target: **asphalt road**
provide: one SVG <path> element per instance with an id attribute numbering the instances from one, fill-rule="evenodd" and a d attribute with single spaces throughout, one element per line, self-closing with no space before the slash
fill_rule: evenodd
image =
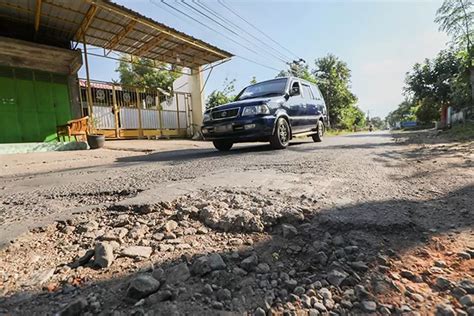
<path id="1" fill-rule="evenodd" d="M 7 171 L 0 180 L 0 243 L 6 244 L 16 237 L 17 241 L 0 248 L 0 312 L 22 315 L 32 313 L 44 314 L 58 311 L 81 295 L 98 311 L 120 310 L 129 315 L 141 308 L 167 316 L 178 310 L 184 314 L 209 314 L 210 308 L 253 312 L 258 307 L 272 305 L 281 311 L 301 306 L 299 297 L 288 293 L 286 276 L 294 278 L 290 284 L 302 286 L 297 292 L 303 293 L 310 287 L 330 286 L 325 290 L 339 301 L 348 289 L 370 292 L 350 298 L 344 307 L 320 297 L 326 308 L 345 314 L 349 310 L 356 314 L 377 310 L 399 314 L 411 310 L 426 315 L 453 307 L 443 305 L 458 299 L 451 291 L 440 291 L 438 278 L 472 290 L 472 276 L 474 176 L 472 143 L 445 143 L 433 132 L 393 135 L 386 132 L 363 133 L 326 138 L 323 143 L 314 143 L 306 139 L 293 141 L 287 150 L 271 150 L 267 144 L 240 144 L 228 153 L 216 152 L 209 143 L 174 141 L 163 147 L 163 142 L 137 141 L 141 150 L 105 150 L 9 156 L 0 158 Z M 163 269 L 163 275 L 155 276 L 176 294 L 172 301 L 161 302 L 159 291 L 137 305 L 125 299 L 131 279 L 151 269 L 150 262 L 156 271 Z M 111 266 L 100 270 L 90 262 L 76 269 L 66 268 L 107 236 L 114 240 Z M 218 254 L 225 260 L 226 269 L 202 275 L 196 269 L 209 253 Z M 124 257 L 125 249 L 139 245 L 150 251 L 141 259 Z M 168 276 L 185 275 L 177 292 Z M 259 273 L 253 273 L 257 261 L 267 263 Z M 75 219 L 51 225 L 54 221 L 71 217 Z M 119 237 L 117 227 L 125 230 L 125 236 Z M 43 227 L 23 234 L 36 225 Z M 223 302 L 216 304 L 214 297 Z"/>
<path id="2" fill-rule="evenodd" d="M 435 192 L 449 192 L 472 183 L 472 178 L 462 174 L 456 182 L 456 172 L 451 172 L 449 184 L 436 177 L 427 182 L 424 175 L 412 177 L 422 171 L 422 166 L 413 162 L 413 147 L 396 141 L 389 132 L 372 132 L 325 138 L 322 143 L 314 143 L 308 138 L 294 140 L 286 150 L 272 150 L 267 144 L 238 144 L 228 153 L 217 152 L 210 143 L 198 143 L 199 147 L 186 148 L 148 153 L 106 150 L 81 152 L 80 164 L 71 164 L 77 156 L 76 152 L 50 153 L 41 164 L 36 161 L 31 168 L 24 164 L 20 175 L 9 174 L 0 179 L 0 243 L 4 243 L 31 227 L 44 224 L 94 206 L 115 203 L 144 203 L 172 199 L 184 193 L 212 187 L 265 187 L 284 188 L 288 191 L 311 195 L 320 200 L 322 205 L 345 205 L 353 203 L 393 200 L 436 198 Z M 6 158 L 1 165 L 12 165 Z M 429 170 L 434 169 L 431 163 Z"/>

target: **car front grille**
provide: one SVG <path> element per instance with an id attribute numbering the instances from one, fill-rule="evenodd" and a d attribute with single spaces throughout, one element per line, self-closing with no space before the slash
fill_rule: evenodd
<path id="1" fill-rule="evenodd" d="M 211 114 L 213 120 L 216 120 L 225 119 L 237 117 L 239 113 L 239 108 L 231 108 L 233 109 L 228 109 L 216 111 L 213 111 Z"/>

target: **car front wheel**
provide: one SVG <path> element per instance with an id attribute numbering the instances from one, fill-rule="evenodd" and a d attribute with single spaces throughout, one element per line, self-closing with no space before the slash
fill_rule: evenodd
<path id="1" fill-rule="evenodd" d="M 317 133 L 312 135 L 313 141 L 316 142 L 322 142 L 323 136 L 325 131 L 325 127 L 322 121 L 319 120 L 317 126 Z"/>
<path id="2" fill-rule="evenodd" d="M 213 141 L 213 144 L 216 149 L 220 151 L 228 151 L 232 148 L 233 144 L 232 142 L 226 141 Z"/>
<path id="3" fill-rule="evenodd" d="M 275 130 L 273 134 L 270 138 L 270 143 L 273 149 L 283 149 L 287 147 L 289 143 L 291 132 L 290 127 L 287 121 L 283 118 L 279 118 L 276 124 Z"/>

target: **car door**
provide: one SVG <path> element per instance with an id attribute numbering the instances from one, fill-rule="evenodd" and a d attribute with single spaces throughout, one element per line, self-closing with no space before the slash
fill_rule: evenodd
<path id="1" fill-rule="evenodd" d="M 317 125 L 317 122 L 320 112 L 319 113 L 318 103 L 312 91 L 309 83 L 302 82 L 302 87 L 303 97 L 305 101 L 305 105 L 304 124 L 303 122 L 304 129 L 309 131 L 315 129 Z"/>
<path id="2" fill-rule="evenodd" d="M 306 107 L 305 100 L 302 96 L 301 90 L 301 86 L 299 80 L 293 79 L 290 83 L 289 88 L 289 92 L 290 96 L 286 104 L 286 109 L 289 117 L 293 132 L 299 132 L 304 130 L 304 126 L 305 108 Z"/>
<path id="3" fill-rule="evenodd" d="M 318 116 L 323 118 L 323 121 L 327 127 L 328 125 L 328 116 L 327 109 L 325 103 L 325 102 L 319 89 L 316 85 L 311 85 L 311 89 L 315 98 L 316 103 L 318 112 L 317 114 Z"/>

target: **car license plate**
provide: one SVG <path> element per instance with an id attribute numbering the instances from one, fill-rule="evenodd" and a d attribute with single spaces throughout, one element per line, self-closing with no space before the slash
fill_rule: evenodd
<path id="1" fill-rule="evenodd" d="M 216 126 L 215 129 L 216 132 L 220 133 L 232 131 L 232 125 L 228 124 L 226 125 Z"/>

